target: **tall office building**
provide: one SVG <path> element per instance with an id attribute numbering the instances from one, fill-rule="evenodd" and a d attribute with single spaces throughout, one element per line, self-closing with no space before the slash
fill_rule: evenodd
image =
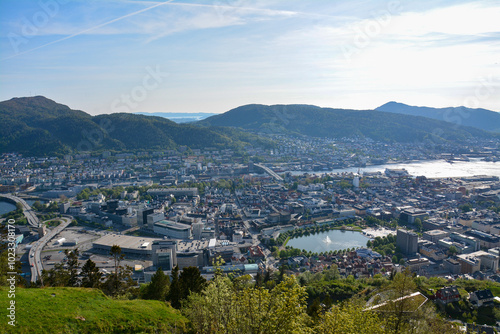
<path id="1" fill-rule="evenodd" d="M 204 229 L 204 223 L 200 221 L 199 221 L 192 224 L 193 238 L 196 240 L 200 240 L 202 237 L 203 227 Z"/>
<path id="2" fill-rule="evenodd" d="M 147 225 L 144 226 L 149 230 L 154 230 L 154 224 L 161 221 L 165 219 L 165 216 L 163 212 L 159 212 L 155 213 L 152 213 L 147 215 L 146 221 Z"/>
<path id="3" fill-rule="evenodd" d="M 147 216 L 154 213 L 154 209 L 152 208 L 147 208 L 141 207 L 137 212 L 137 223 L 139 227 L 147 227 Z"/>
<path id="4" fill-rule="evenodd" d="M 174 266 L 177 265 L 177 240 L 155 240 L 152 244 L 152 256 L 153 266 L 160 268 L 165 271 L 171 271 Z"/>
<path id="5" fill-rule="evenodd" d="M 414 232 L 401 229 L 398 229 L 397 232 L 396 245 L 400 248 L 402 253 L 406 255 L 413 255 L 417 253 L 418 249 L 418 235 Z"/>

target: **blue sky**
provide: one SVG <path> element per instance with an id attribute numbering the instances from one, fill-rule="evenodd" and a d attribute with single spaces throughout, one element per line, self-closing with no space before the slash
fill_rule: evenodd
<path id="1" fill-rule="evenodd" d="M 213 1 L 139 1 L 1 0 L 0 5 L 0 101 L 22 96 L 41 95 L 91 114 L 118 112 L 222 112 L 249 103 L 274 104 L 298 103 L 340 108 L 373 109 L 389 101 L 436 107 L 457 106 L 479 107 L 500 111 L 500 3 L 496 1 L 274 1 L 217 0 Z"/>

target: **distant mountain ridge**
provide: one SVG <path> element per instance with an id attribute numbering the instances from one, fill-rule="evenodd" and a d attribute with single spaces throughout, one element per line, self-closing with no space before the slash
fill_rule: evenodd
<path id="1" fill-rule="evenodd" d="M 177 123 L 187 123 L 192 122 L 199 121 L 211 116 L 216 115 L 215 113 L 201 113 L 203 112 L 195 113 L 183 113 L 161 112 L 149 113 L 145 112 L 138 112 L 134 114 L 149 116 L 156 116 L 166 118 Z"/>
<path id="2" fill-rule="evenodd" d="M 197 124 L 209 126 L 227 126 L 268 133 L 281 133 L 321 137 L 337 138 L 358 136 L 363 137 L 368 137 L 375 140 L 391 142 L 421 142 L 426 140 L 441 141 L 459 141 L 473 137 L 484 138 L 496 137 L 492 134 L 472 127 L 457 126 L 446 122 L 428 118 L 381 111 L 367 110 L 358 110 L 323 108 L 311 105 L 268 105 L 252 104 L 239 107 L 222 114 L 212 116 L 204 120 L 197 122 Z"/>
<path id="3" fill-rule="evenodd" d="M 500 133 L 500 112 L 497 112 L 485 109 L 474 109 L 461 106 L 460 107 L 437 108 L 412 106 L 396 102 L 389 102 L 385 104 L 375 109 L 375 110 L 409 115 L 426 117 L 443 121 L 459 125 L 470 126 L 489 131 Z"/>
<path id="4" fill-rule="evenodd" d="M 255 136 L 239 131 L 221 128 L 206 128 L 185 124 L 177 124 L 165 118 L 122 113 L 92 116 L 82 111 L 71 109 L 67 106 L 55 102 L 42 96 L 15 98 L 0 103 L 0 152 L 16 152 L 32 155 L 48 155 L 72 153 L 80 151 L 117 150 L 143 150 L 174 149 L 179 146 L 187 146 L 191 148 L 216 147 L 225 148 L 237 148 L 252 142 L 259 144 L 269 144 Z"/>
<path id="5" fill-rule="evenodd" d="M 15 152 L 31 155 L 58 155 L 86 151 L 112 150 L 116 151 L 157 150 L 173 149 L 183 146 L 194 148 L 214 147 L 219 148 L 240 148 L 249 145 L 271 147 L 274 143 L 258 134 L 284 134 L 325 138 L 362 137 L 388 142 L 422 142 L 430 140 L 434 143 L 459 142 L 473 138 L 499 138 L 500 134 L 495 134 L 471 127 L 465 127 L 442 121 L 424 117 L 372 110 L 358 110 L 323 108 L 311 105 L 274 105 L 270 106 L 255 104 L 238 107 L 222 114 L 218 114 L 197 122 L 188 124 L 179 124 L 162 117 L 122 113 L 92 116 L 80 110 L 73 110 L 68 107 L 41 96 L 15 98 L 0 103 L 0 152 Z"/>

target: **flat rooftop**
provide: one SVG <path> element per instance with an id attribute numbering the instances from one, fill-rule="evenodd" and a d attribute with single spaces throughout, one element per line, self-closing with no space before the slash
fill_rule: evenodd
<path id="1" fill-rule="evenodd" d="M 171 221 L 163 220 L 158 222 L 157 222 L 153 225 L 161 227 L 166 228 L 177 230 L 187 230 L 191 229 L 191 226 L 189 225 Z"/>
<path id="2" fill-rule="evenodd" d="M 177 252 L 188 252 L 199 251 L 208 248 L 209 242 L 208 240 L 193 240 L 191 241 L 179 241 L 177 245 Z"/>
<path id="3" fill-rule="evenodd" d="M 429 235 L 439 235 L 448 234 L 447 232 L 440 230 L 431 230 L 429 231 L 423 232 L 426 233 Z"/>
<path id="4" fill-rule="evenodd" d="M 158 240 L 162 238 L 152 238 L 131 236 L 115 234 L 108 234 L 104 236 L 93 242 L 93 246 L 97 248 L 110 248 L 114 245 L 118 245 L 122 250 L 123 252 L 132 251 L 147 251 L 151 252 L 152 248 L 152 244 L 154 240 Z"/>

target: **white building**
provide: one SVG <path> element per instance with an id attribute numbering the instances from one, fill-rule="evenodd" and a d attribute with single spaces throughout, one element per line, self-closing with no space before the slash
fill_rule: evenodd
<path id="1" fill-rule="evenodd" d="M 360 180 L 359 176 L 355 176 L 353 180 L 353 185 L 355 188 L 359 188 L 360 182 Z"/>
<path id="2" fill-rule="evenodd" d="M 178 239 L 187 239 L 191 238 L 191 226 L 184 224 L 165 220 L 164 220 L 154 223 L 153 231 L 156 233 L 167 236 L 171 238 Z"/>

